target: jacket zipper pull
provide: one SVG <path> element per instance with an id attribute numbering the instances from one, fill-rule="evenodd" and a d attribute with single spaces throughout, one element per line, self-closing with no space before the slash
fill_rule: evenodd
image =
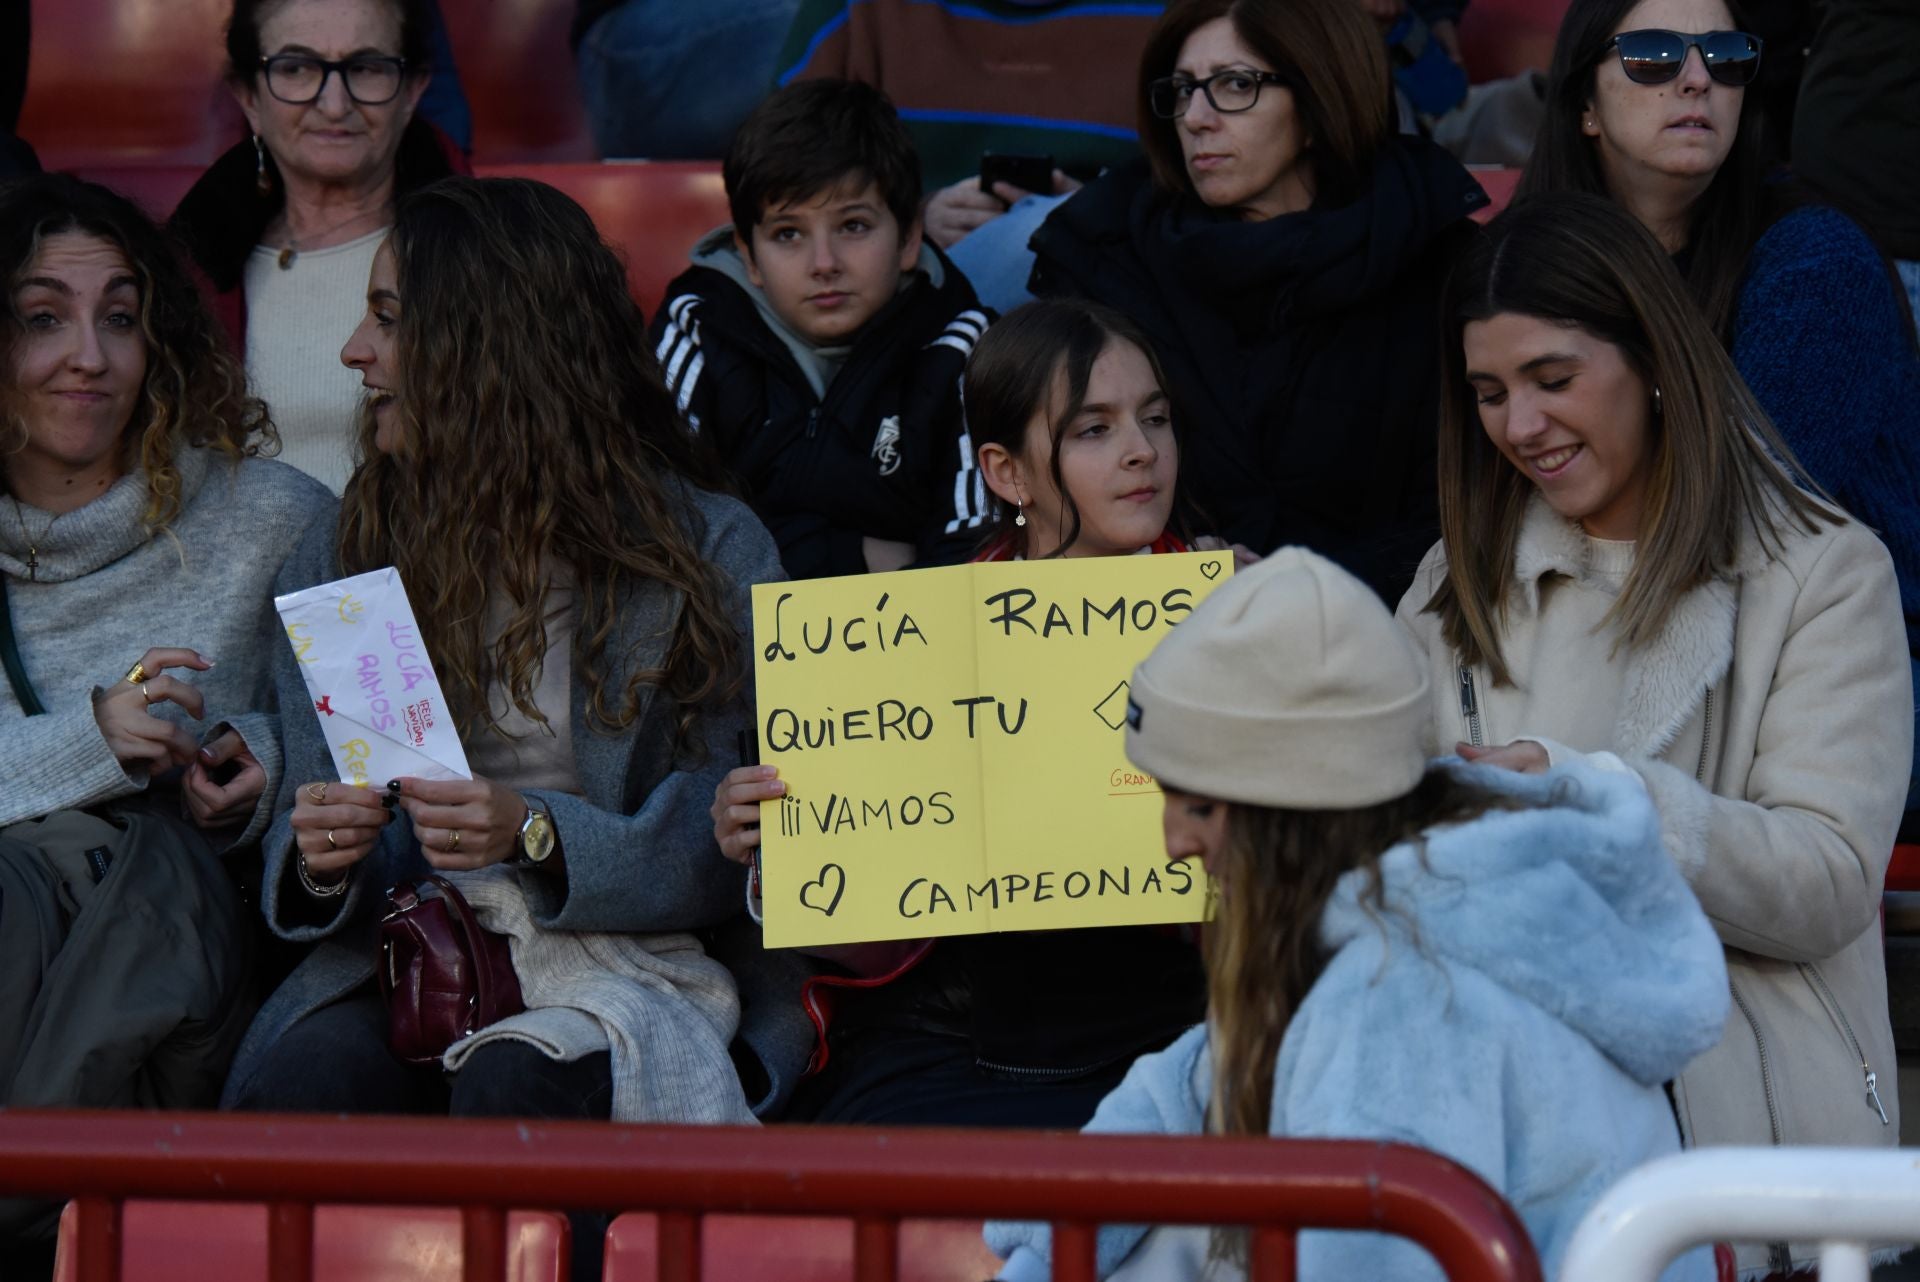
<path id="1" fill-rule="evenodd" d="M 1867 1064 L 1863 1062 L 1863 1070 L 1865 1078 L 1867 1100 L 1878 1114 L 1883 1126 L 1890 1125 L 1890 1121 L 1885 1111 L 1877 1092 L 1877 1074 L 1869 1068 Z"/>
<path id="2" fill-rule="evenodd" d="M 1481 732 L 1479 723 L 1475 685 L 1471 667 L 1465 664 L 1458 666 L 1459 698 L 1463 719 L 1467 727 L 1470 742 L 1476 747 L 1481 746 Z"/>
<path id="3" fill-rule="evenodd" d="M 809 410 L 805 434 L 806 439 L 813 439 L 816 434 L 816 430 L 819 414 L 819 407 L 816 405 Z"/>

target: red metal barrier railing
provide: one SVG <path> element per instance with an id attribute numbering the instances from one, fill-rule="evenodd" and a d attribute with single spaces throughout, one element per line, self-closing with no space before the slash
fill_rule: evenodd
<path id="1" fill-rule="evenodd" d="M 696 1282 L 700 1267 L 699 1217 L 708 1213 L 839 1215 L 855 1220 L 856 1276 L 864 1282 L 889 1282 L 896 1276 L 897 1222 L 903 1218 L 1021 1218 L 1053 1221 L 1055 1282 L 1093 1282 L 1095 1228 L 1103 1222 L 1251 1225 L 1251 1279 L 1292 1282 L 1298 1228 L 1368 1229 L 1405 1236 L 1426 1248 L 1455 1282 L 1541 1282 L 1540 1268 L 1525 1229 L 1507 1203 L 1478 1177 L 1436 1154 L 1400 1145 L 1358 1142 L 831 1128 L 710 1128 L 407 1118 L 360 1119 L 253 1115 L 0 1111 L 0 1195 L 77 1199 L 77 1260 L 81 1282 L 117 1282 L 119 1201 L 127 1198 L 248 1201 L 270 1204 L 269 1252 L 274 1282 L 306 1282 L 311 1272 L 312 1208 L 315 1202 L 455 1206 L 463 1209 L 463 1275 L 470 1282 L 504 1278 L 504 1215 L 509 1207 L 658 1211 L 660 1282 Z"/>

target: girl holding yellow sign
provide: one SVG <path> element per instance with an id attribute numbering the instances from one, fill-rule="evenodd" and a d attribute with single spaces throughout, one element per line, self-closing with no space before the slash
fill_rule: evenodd
<path id="1" fill-rule="evenodd" d="M 833 1122 L 1079 1126 L 1138 1054 L 1163 1045 L 1201 1016 L 1203 984 L 1198 953 L 1182 928 L 1131 926 L 973 935 L 827 952 L 842 968 L 807 985 L 806 1006 L 819 1035 L 814 1075 L 802 1084 L 788 1117 Z M 1150 347 L 1131 322 L 1103 307 L 1074 300 L 1021 307 L 988 329 L 969 363 L 963 392 L 980 476 L 994 495 L 994 520 L 978 560 L 1070 558 L 1187 551 L 1171 525 L 1180 456 L 1166 386 Z M 749 766 L 730 772 L 715 794 L 715 838 L 728 858 L 748 862 L 759 843 L 759 802 L 783 796 L 786 787 L 772 766 Z"/>

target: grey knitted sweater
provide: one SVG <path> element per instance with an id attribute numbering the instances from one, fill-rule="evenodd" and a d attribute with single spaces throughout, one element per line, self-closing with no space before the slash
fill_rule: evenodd
<path id="1" fill-rule="evenodd" d="M 99 498 L 60 517 L 0 497 L 0 566 L 24 670 L 47 712 L 28 719 L 9 682 L 0 678 L 0 825 L 141 792 L 151 784 L 144 769 L 122 770 L 94 720 L 93 701 L 152 646 L 192 647 L 216 664 L 204 674 L 178 668 L 169 673 L 198 686 L 206 697 L 206 719 L 198 722 L 170 702 L 153 709 L 205 739 L 224 722 L 240 732 L 267 772 L 269 784 L 239 842 L 257 838 L 273 813 L 282 759 L 270 658 L 280 627 L 271 601 L 273 580 L 309 524 L 332 521 L 335 501 L 325 487 L 291 467 L 269 460 L 232 461 L 209 451 L 188 448 L 179 456 L 183 509 L 167 530 L 156 534 L 142 524 L 147 485 L 143 471 L 124 476 Z M 33 534 L 37 567 L 28 568 L 28 533 Z"/>

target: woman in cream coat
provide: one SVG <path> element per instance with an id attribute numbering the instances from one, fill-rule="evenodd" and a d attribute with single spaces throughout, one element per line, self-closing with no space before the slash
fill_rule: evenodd
<path id="1" fill-rule="evenodd" d="M 1612 750 L 1638 771 L 1658 806 L 1667 847 L 1725 943 L 1734 1006 L 1721 1041 L 1676 1079 L 1672 1096 L 1687 1144 L 1897 1144 L 1898 1122 L 1885 973 L 1876 916 L 1912 755 L 1911 682 L 1896 583 L 1890 557 L 1874 534 L 1795 486 L 1792 460 L 1695 309 L 1665 254 L 1630 218 L 1598 198 L 1563 194 L 1524 202 L 1493 222 L 1449 285 L 1440 454 L 1443 542 L 1430 552 L 1398 612 L 1434 669 L 1436 748 L 1520 770 L 1539 770 L 1582 752 Z M 1811 1263 L 1811 1244 L 1763 1243 L 1740 1248 L 1741 1271 Z"/>

